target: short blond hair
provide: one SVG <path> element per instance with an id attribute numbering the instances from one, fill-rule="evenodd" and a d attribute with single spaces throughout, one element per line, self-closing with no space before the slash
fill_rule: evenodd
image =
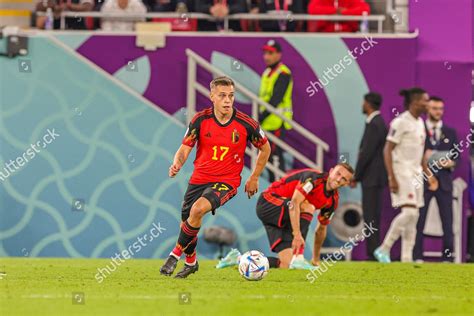
<path id="1" fill-rule="evenodd" d="M 214 89 L 218 86 L 230 86 L 234 87 L 235 86 L 233 80 L 230 78 L 226 76 L 219 76 L 221 77 L 214 78 L 210 83 L 210 89 L 212 90 Z"/>
<path id="2" fill-rule="evenodd" d="M 341 166 L 347 170 L 352 174 L 356 173 L 355 172 L 353 168 L 350 164 L 342 162 L 341 162 L 336 165 L 337 166 Z"/>

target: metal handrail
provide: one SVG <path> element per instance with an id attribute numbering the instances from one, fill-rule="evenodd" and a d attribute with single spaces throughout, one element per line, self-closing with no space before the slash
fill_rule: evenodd
<path id="1" fill-rule="evenodd" d="M 252 14 L 248 13 L 234 14 L 225 17 L 220 21 L 224 21 L 224 30 L 228 31 L 229 20 L 281 20 L 283 19 L 299 21 L 376 21 L 378 24 L 378 33 L 382 33 L 382 23 L 386 19 L 385 15 L 369 15 L 365 16 L 351 15 L 321 15 L 299 14 L 293 14 L 289 11 L 282 11 L 282 13 L 262 14 Z M 66 17 L 81 18 L 87 17 L 104 18 L 130 18 L 134 19 L 153 18 L 181 18 L 185 20 L 192 19 L 216 21 L 219 20 L 212 15 L 196 12 L 179 13 L 177 12 L 159 12 L 138 14 L 130 13 L 109 13 L 93 11 L 78 12 L 70 11 L 62 11 L 60 17 L 60 25 L 61 29 L 65 29 L 65 21 Z M 37 16 L 44 16 L 46 12 L 37 12 Z"/>
<path id="2" fill-rule="evenodd" d="M 284 121 L 292 125 L 294 130 L 316 145 L 316 163 L 310 160 L 294 148 L 270 133 L 266 134 L 269 140 L 279 146 L 308 167 L 316 169 L 323 170 L 324 162 L 324 151 L 329 151 L 329 145 L 325 142 L 298 123 L 284 116 L 270 104 L 262 100 L 256 95 L 238 82 L 235 82 L 235 88 L 241 93 L 252 101 L 252 118 L 258 121 L 258 114 L 259 106 L 263 106 L 267 111 L 278 116 Z M 208 95 L 210 91 L 197 81 L 197 64 L 213 74 L 222 75 L 226 75 L 224 72 L 215 67 L 203 58 L 190 49 L 186 49 L 186 55 L 188 56 L 187 83 L 187 121 L 189 122 L 195 114 L 196 110 L 196 90 L 204 95 Z M 252 159 L 252 168 L 255 164 L 257 152 L 254 148 L 250 155 Z M 276 166 L 272 166 L 272 171 L 276 168 L 278 169 L 277 176 L 282 176 L 284 173 Z"/>
<path id="3" fill-rule="evenodd" d="M 364 20 L 371 21 L 383 21 L 387 18 L 383 15 L 369 15 L 365 16 L 353 15 L 323 15 L 301 14 L 293 14 L 289 11 L 287 12 L 267 14 L 253 14 L 243 13 L 230 15 L 226 17 L 231 20 L 239 19 L 252 20 L 280 20 L 284 18 L 291 20 L 316 21 L 360 21 Z"/>

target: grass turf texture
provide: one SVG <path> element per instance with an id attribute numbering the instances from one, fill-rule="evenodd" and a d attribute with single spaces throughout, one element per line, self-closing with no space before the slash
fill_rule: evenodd
<path id="1" fill-rule="evenodd" d="M 163 260 L 126 260 L 100 284 L 95 278 L 98 268 L 111 263 L 105 259 L 64 259 L 0 258 L 0 271 L 7 274 L 0 277 L 0 315 L 194 315 L 346 315 L 350 314 L 371 315 L 474 315 L 474 265 L 436 264 L 386 264 L 355 262 L 350 263 L 340 262 L 331 267 L 312 284 L 306 278 L 307 271 L 296 271 L 272 269 L 264 280 L 256 282 L 245 281 L 235 267 L 219 270 L 214 269 L 215 261 L 201 261 L 200 271 L 184 280 L 161 276 L 158 271 Z M 75 292 L 84 293 L 84 304 L 74 304 L 81 297 L 72 298 Z"/>

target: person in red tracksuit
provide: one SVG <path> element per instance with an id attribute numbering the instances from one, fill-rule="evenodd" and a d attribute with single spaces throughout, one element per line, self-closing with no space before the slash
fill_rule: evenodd
<path id="1" fill-rule="evenodd" d="M 343 15 L 363 15 L 363 11 L 370 15 L 370 6 L 363 0 L 311 0 L 308 6 L 308 13 L 315 15 L 334 15 L 338 14 Z M 359 22 L 343 22 L 321 21 L 308 21 L 308 31 L 313 32 L 355 32 L 359 30 Z"/>

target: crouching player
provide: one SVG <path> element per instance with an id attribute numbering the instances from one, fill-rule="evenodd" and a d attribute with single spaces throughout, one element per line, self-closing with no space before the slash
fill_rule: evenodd
<path id="1" fill-rule="evenodd" d="M 338 205 L 338 188 L 348 185 L 354 173 L 353 167 L 345 163 L 339 163 L 327 173 L 321 173 L 313 169 L 304 169 L 292 172 L 281 179 L 272 183 L 260 196 L 256 206 L 258 216 L 266 230 L 271 250 L 278 254 L 278 258 L 269 256 L 270 267 L 277 268 L 304 269 L 312 269 L 312 265 L 305 261 L 303 256 L 306 236 L 316 208 L 320 210 L 318 217 L 319 224 L 316 230 L 313 252 L 312 264 L 319 265 L 320 250 L 326 236 L 327 227 L 334 212 Z M 216 268 L 222 268 L 238 264 L 240 253 L 237 249 L 232 249 L 226 257 L 220 260 Z"/>

